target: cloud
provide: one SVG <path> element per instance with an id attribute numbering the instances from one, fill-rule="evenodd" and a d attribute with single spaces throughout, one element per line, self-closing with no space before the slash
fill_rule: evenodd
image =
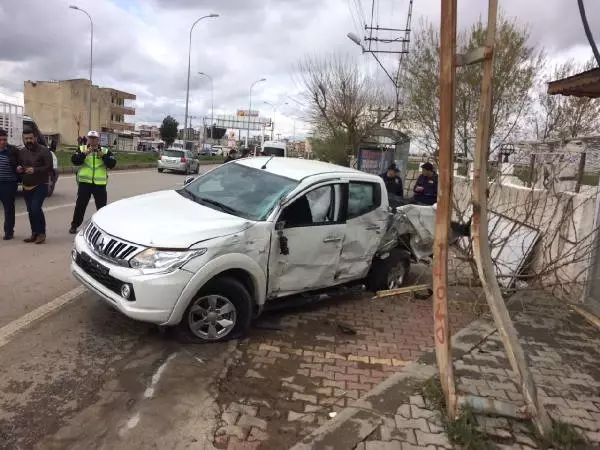
<path id="1" fill-rule="evenodd" d="M 386 77 L 369 55 L 360 56 L 360 49 L 345 37 L 349 30 L 364 36 L 364 22 L 370 23 L 371 4 L 369 0 L 196 0 L 12 0 L 0 4 L 0 95 L 19 95 L 25 80 L 84 78 L 88 76 L 90 24 L 86 15 L 68 8 L 69 1 L 87 10 L 94 20 L 94 83 L 135 93 L 138 97 L 136 122 L 159 122 L 166 114 L 173 114 L 182 124 L 185 107 L 189 35 L 190 26 L 197 18 L 210 13 L 220 13 L 220 18 L 204 20 L 196 25 L 192 37 L 190 92 L 190 114 L 200 117 L 210 114 L 211 99 L 210 82 L 196 73 L 202 71 L 214 77 L 214 111 L 234 113 L 236 109 L 247 107 L 249 87 L 254 80 L 264 77 L 268 79 L 253 90 L 253 103 L 266 116 L 272 111 L 263 101 L 282 103 L 297 90 L 292 74 L 299 59 L 306 54 L 344 52 L 357 55 L 370 73 L 386 83 Z M 552 57 L 560 59 L 561 54 L 590 56 L 575 2 L 560 0 L 503 0 L 502 6 L 504 13 L 530 23 L 531 39 L 547 47 Z M 404 28 L 408 4 L 408 0 L 378 0 L 374 12 L 374 26 Z M 459 0 L 459 25 L 466 26 L 486 13 L 487 2 L 480 0 Z M 417 0 L 414 4 L 414 26 L 422 17 L 439 24 L 440 0 Z M 298 117 L 301 106 L 287 99 L 289 104 L 281 107 L 277 116 L 279 132 L 292 135 L 294 117 Z M 600 4 L 589 0 L 586 5 L 590 21 L 600 16 Z M 382 55 L 383 64 L 393 70 L 395 58 Z M 600 24 L 592 23 L 592 28 L 597 30 Z M 307 127 L 297 123 L 297 130 Z"/>

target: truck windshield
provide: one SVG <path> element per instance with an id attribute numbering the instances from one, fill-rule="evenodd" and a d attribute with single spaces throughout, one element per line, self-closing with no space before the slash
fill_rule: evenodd
<path id="1" fill-rule="evenodd" d="M 272 147 L 267 146 L 262 149 L 263 153 L 267 156 L 273 156 L 284 157 L 285 155 L 284 149 L 280 148 Z"/>
<path id="2" fill-rule="evenodd" d="M 251 220 L 261 221 L 266 219 L 277 203 L 298 185 L 297 181 L 261 170 L 252 168 L 236 163 L 230 163 L 222 166 L 200 177 L 180 190 L 179 193 L 203 205 Z"/>

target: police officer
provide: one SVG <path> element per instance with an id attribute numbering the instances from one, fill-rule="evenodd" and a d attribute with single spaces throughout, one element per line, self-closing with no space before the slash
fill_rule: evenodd
<path id="1" fill-rule="evenodd" d="M 86 208 L 93 195 L 97 211 L 107 204 L 107 192 L 106 187 L 108 179 L 108 169 L 114 168 L 117 162 L 111 151 L 107 148 L 99 146 L 99 136 L 98 132 L 93 130 L 88 132 L 87 137 L 87 145 L 83 145 L 79 147 L 78 151 L 74 153 L 71 160 L 74 166 L 81 166 L 77 174 L 78 190 L 76 204 L 69 233 L 74 234 L 77 232 L 77 228 L 82 224 L 85 214 Z"/>

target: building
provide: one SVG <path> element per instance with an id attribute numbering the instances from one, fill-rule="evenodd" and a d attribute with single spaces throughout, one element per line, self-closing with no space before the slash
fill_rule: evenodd
<path id="1" fill-rule="evenodd" d="M 139 125 L 135 128 L 139 134 L 141 141 L 156 141 L 160 140 L 160 130 L 158 126 L 152 125 Z"/>
<path id="2" fill-rule="evenodd" d="M 76 145 L 78 136 L 84 135 L 88 132 L 89 108 L 88 104 L 89 94 L 89 79 L 74 79 L 57 81 L 26 81 L 24 85 L 24 97 L 25 113 L 35 120 L 43 134 L 56 138 L 64 145 Z M 92 116 L 91 125 L 92 129 L 109 133 L 126 133 L 134 131 L 134 123 L 124 121 L 126 116 L 135 116 L 135 109 L 125 101 L 137 99 L 134 94 L 129 93 L 110 88 L 104 88 L 93 85 L 91 93 L 92 97 Z"/>

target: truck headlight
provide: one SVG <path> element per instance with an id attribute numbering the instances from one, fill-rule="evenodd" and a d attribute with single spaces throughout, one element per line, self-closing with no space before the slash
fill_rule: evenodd
<path id="1" fill-rule="evenodd" d="M 184 250 L 163 250 L 155 248 L 150 248 L 143 251 L 130 260 L 130 267 L 138 269 L 153 269 L 161 271 L 169 271 L 181 266 L 188 262 L 190 260 L 205 253 L 208 249 Z"/>

